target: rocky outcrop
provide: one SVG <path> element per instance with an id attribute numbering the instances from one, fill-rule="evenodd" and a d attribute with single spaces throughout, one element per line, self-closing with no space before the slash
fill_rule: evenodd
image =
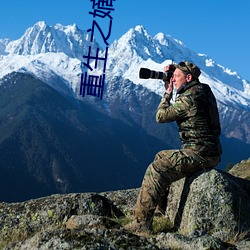
<path id="1" fill-rule="evenodd" d="M 243 160 L 239 163 L 233 166 L 229 171 L 229 173 L 237 177 L 243 178 L 249 180 L 250 180 L 250 157 L 249 159 Z"/>
<path id="2" fill-rule="evenodd" d="M 112 192 L 56 195 L 20 203 L 0 203 L 0 249 L 112 249 L 233 249 L 250 249 L 249 235 L 250 223 L 249 213 L 250 209 L 250 181 L 235 177 L 227 173 L 216 170 L 197 172 L 194 176 L 177 181 L 171 185 L 167 200 L 166 216 L 160 218 L 170 220 L 172 227 L 167 230 L 164 226 L 161 230 L 155 230 L 160 217 L 155 217 L 154 226 L 155 233 L 151 235 L 135 235 L 124 230 L 122 226 L 131 215 L 139 189 L 116 191 Z"/>
<path id="3" fill-rule="evenodd" d="M 171 186 L 168 199 L 167 215 L 179 230 L 179 232 L 185 235 L 203 235 L 208 233 L 224 240 L 228 240 L 234 236 L 250 229 L 250 219 L 249 215 L 250 207 L 250 182 L 244 179 L 236 178 L 229 174 L 215 170 L 204 172 L 197 172 L 193 177 L 184 179 L 174 183 Z"/>

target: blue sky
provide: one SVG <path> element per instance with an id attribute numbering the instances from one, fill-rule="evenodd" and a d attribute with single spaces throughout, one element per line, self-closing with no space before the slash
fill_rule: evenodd
<path id="1" fill-rule="evenodd" d="M 152 37 L 160 31 L 182 41 L 189 48 L 198 53 L 202 53 L 206 54 L 220 64 L 233 70 L 238 72 L 242 77 L 250 81 L 250 0 L 244 0 L 156 0 L 152 1 L 138 0 L 133 1 L 125 0 L 112 1 L 115 9 L 112 14 L 113 19 L 113 23 L 109 40 L 110 43 L 117 39 L 129 29 L 139 25 L 143 25 Z M 92 7 L 92 0 L 0 0 L 0 38 L 18 39 L 28 27 L 32 26 L 38 21 L 44 21 L 51 26 L 59 23 L 66 25 L 75 23 L 81 28 L 86 30 L 91 28 L 93 17 L 89 13 Z M 99 24 L 103 28 L 107 23 Z"/>

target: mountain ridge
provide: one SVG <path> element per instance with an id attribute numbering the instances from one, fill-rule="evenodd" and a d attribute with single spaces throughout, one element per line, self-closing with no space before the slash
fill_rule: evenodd
<path id="1" fill-rule="evenodd" d="M 142 178 L 145 166 L 155 154 L 155 148 L 166 147 L 164 143 L 149 135 L 134 123 L 128 125 L 117 119 L 112 118 L 95 110 L 91 106 L 66 95 L 60 93 L 31 75 L 20 73 L 13 73 L 4 78 L 5 84 L 0 85 L 0 187 L 3 191 L 0 195 L 0 200 L 9 201 L 23 200 L 55 193 L 111 190 L 119 188 L 139 186 Z"/>
<path id="2" fill-rule="evenodd" d="M 89 36 L 86 31 L 79 29 L 76 24 L 65 26 L 58 24 L 51 26 L 47 25 L 45 21 L 38 21 L 34 26 L 27 29 L 22 37 L 14 41 L 9 41 L 6 47 L 6 52 L 10 54 L 27 55 L 34 55 L 42 53 L 53 52 L 61 52 L 65 53 L 69 57 L 81 59 L 83 54 L 86 53 L 89 45 L 96 47 L 100 46 L 95 41 L 91 42 Z"/>
<path id="3" fill-rule="evenodd" d="M 145 66 L 155 70 L 161 71 L 166 64 L 173 62 L 177 63 L 183 60 L 189 60 L 194 62 L 201 68 L 202 72 L 200 80 L 208 83 L 212 88 L 218 100 L 228 105 L 238 105 L 249 110 L 250 108 L 250 83 L 231 70 L 215 63 L 212 59 L 203 54 L 197 54 L 189 49 L 180 41 L 162 33 L 158 33 L 153 37 L 149 35 L 143 26 L 137 26 L 128 31 L 120 38 L 112 43 L 109 48 L 106 78 L 108 83 L 115 76 L 121 75 L 135 83 L 140 84 L 161 95 L 164 91 L 161 81 L 143 80 L 138 77 L 139 68 Z M 32 56 L 40 57 L 50 67 L 54 58 L 58 57 L 57 61 L 65 62 L 67 59 L 61 53 L 65 54 L 69 61 L 68 65 L 75 65 L 67 71 L 76 71 L 75 74 L 69 74 L 65 79 L 76 94 L 79 94 L 78 87 L 80 80 L 80 75 L 82 71 L 81 64 L 83 60 L 83 55 L 87 55 L 89 46 L 93 47 L 93 50 L 100 46 L 94 41 L 89 43 L 89 37 L 86 31 L 80 30 L 75 24 L 66 26 L 59 24 L 52 26 L 48 26 L 45 22 L 39 21 L 34 26 L 27 29 L 22 37 L 14 41 L 10 41 L 6 39 L 0 39 L 0 44 L 2 44 L 2 54 L 6 54 L 0 57 L 1 66 L 5 71 L 1 73 L 0 77 L 15 70 L 17 71 L 23 68 L 22 61 L 24 62 L 24 68 L 32 72 L 32 68 L 40 67 L 36 61 L 38 59 L 31 60 Z M 60 68 L 58 63 L 54 68 L 59 67 L 55 74 L 64 75 L 66 69 Z M 14 55 L 22 55 L 27 57 L 12 61 L 8 57 L 8 53 L 10 58 Z M 46 57 L 47 52 L 54 53 L 53 59 Z M 22 63 L 16 65 L 17 60 Z M 71 61 L 72 57 L 75 61 Z"/>
<path id="4" fill-rule="evenodd" d="M 139 67 L 147 67 L 153 70 L 162 71 L 163 67 L 168 64 L 173 62 L 178 63 L 185 60 L 191 61 L 195 63 L 201 68 L 202 72 L 200 80 L 209 84 L 212 88 L 218 100 L 224 103 L 233 105 L 236 103 L 249 110 L 250 90 L 250 84 L 245 80 L 240 78 L 238 74 L 220 65 L 218 65 L 206 55 L 201 55 L 194 52 L 185 47 L 181 42 L 163 34 L 159 33 L 153 38 L 147 34 L 146 30 L 142 30 L 144 28 L 138 25 L 135 29 L 131 29 L 117 41 L 112 44 L 109 50 L 111 59 L 108 68 L 112 72 L 111 77 L 123 73 L 123 76 L 128 79 L 137 84 L 141 84 L 160 95 L 165 92 L 161 81 L 143 80 L 138 78 Z M 132 43 L 132 46 L 127 46 L 125 45 Z M 123 59 L 129 58 L 131 59 L 127 61 Z M 136 39 L 140 41 L 135 44 Z M 121 72 L 122 68 L 126 72 Z M 122 53 L 123 57 L 119 57 Z M 226 83 L 222 84 L 224 80 Z"/>

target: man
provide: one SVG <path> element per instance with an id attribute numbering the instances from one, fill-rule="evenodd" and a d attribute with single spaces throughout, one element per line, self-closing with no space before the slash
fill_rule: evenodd
<path id="1" fill-rule="evenodd" d="M 194 64 L 189 62 L 182 62 L 175 66 L 175 70 L 173 76 L 168 83 L 165 79 L 165 87 L 166 91 L 158 107 L 156 115 L 156 121 L 160 123 L 164 123 L 176 121 L 179 128 L 179 133 L 182 144 L 181 150 L 164 150 L 156 154 L 155 158 L 146 171 L 134 211 L 135 220 L 129 224 L 124 228 L 131 231 L 147 231 L 152 230 L 152 222 L 154 213 L 157 206 L 161 201 L 171 183 L 188 175 L 192 174 L 199 169 L 215 167 L 219 162 L 222 151 L 219 138 L 220 134 L 220 126 L 218 110 L 215 98 L 209 86 L 200 82 L 198 78 L 201 72 L 199 68 Z M 171 106 L 170 102 L 173 90 L 173 85 L 177 92 L 175 101 Z M 165 69 L 166 73 L 169 69 L 168 65 Z"/>

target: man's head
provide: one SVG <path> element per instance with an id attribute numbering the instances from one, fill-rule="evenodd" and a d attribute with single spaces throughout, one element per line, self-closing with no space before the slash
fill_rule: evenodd
<path id="1" fill-rule="evenodd" d="M 187 82 L 191 82 L 193 80 L 198 79 L 201 73 L 200 69 L 194 64 L 186 61 L 184 62 L 180 62 L 179 64 L 175 65 L 176 68 L 173 75 L 173 80 L 172 80 L 174 85 L 177 90 L 184 84 Z"/>

